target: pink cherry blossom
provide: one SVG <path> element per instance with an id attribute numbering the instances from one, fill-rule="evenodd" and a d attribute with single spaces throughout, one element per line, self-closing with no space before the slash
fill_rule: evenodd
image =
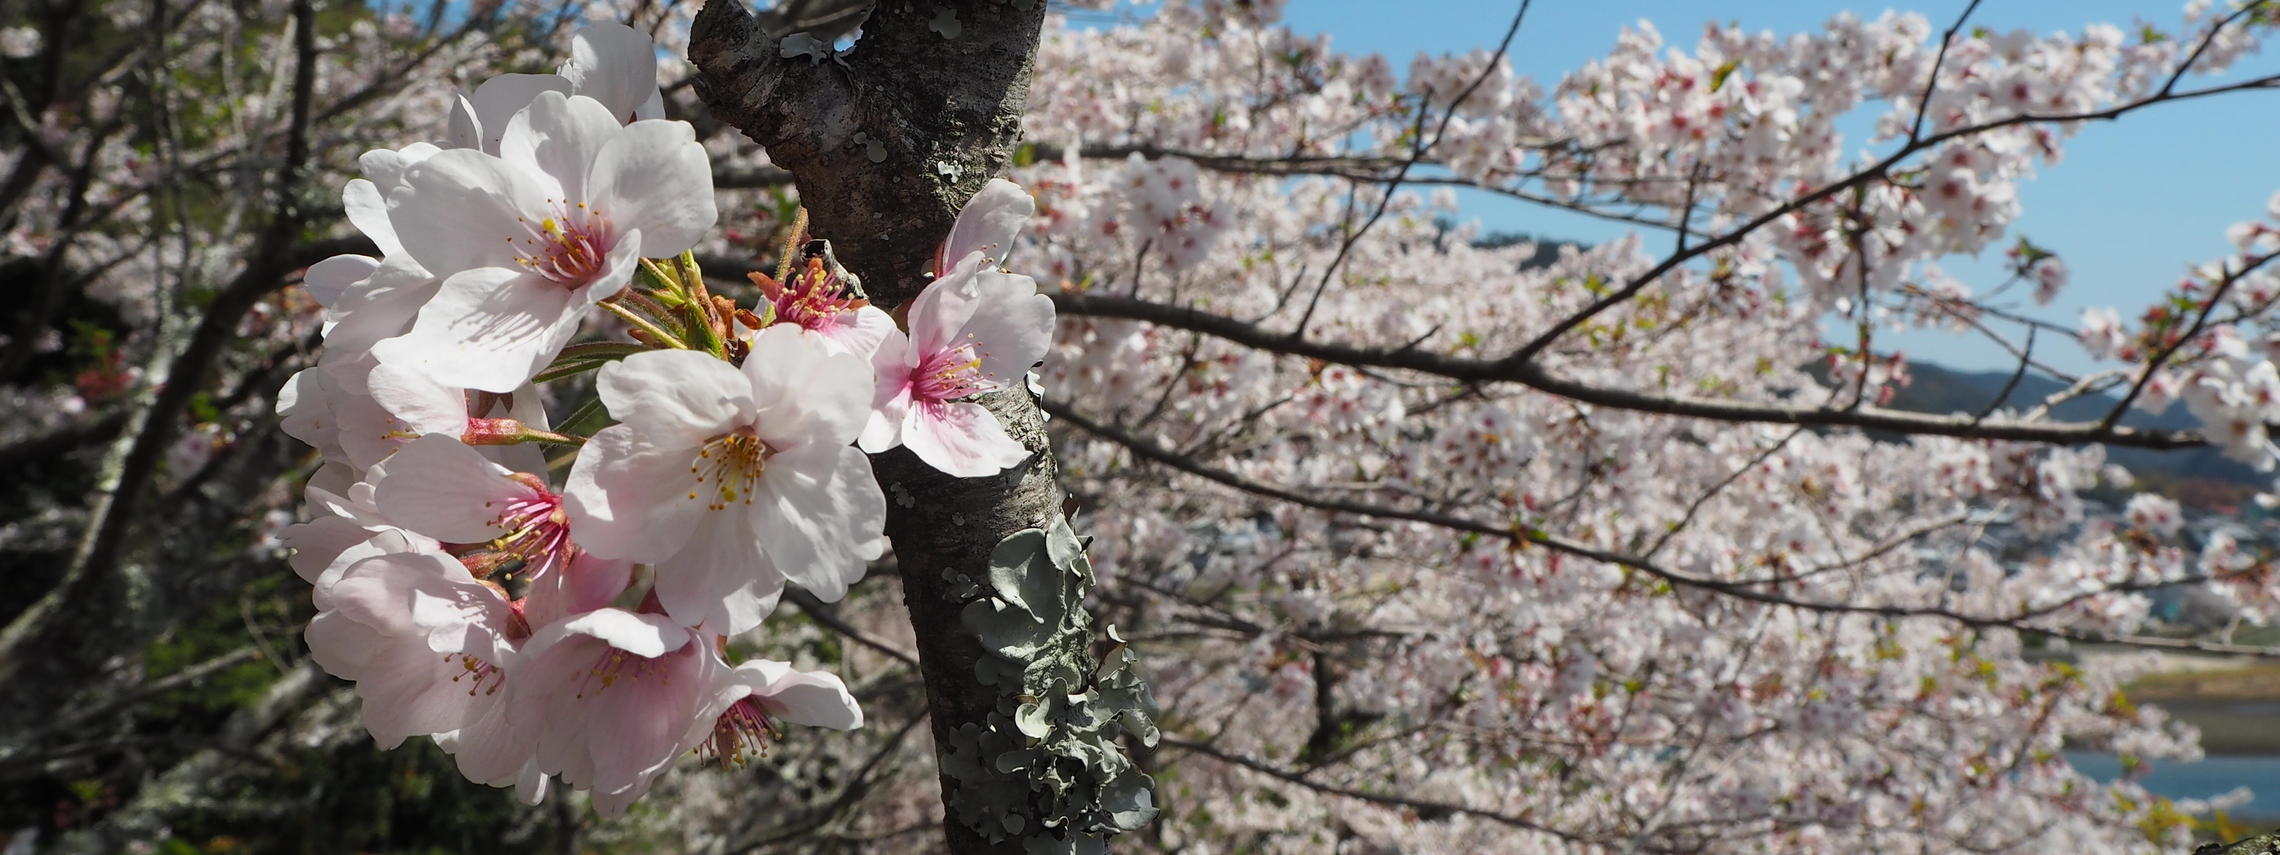
<path id="1" fill-rule="evenodd" d="M 910 335 L 888 336 L 871 360 L 878 382 L 870 419 L 861 436 L 861 448 L 874 454 L 902 444 L 934 468 L 963 478 L 992 475 L 1027 458 L 1030 452 L 1007 434 L 992 412 L 964 398 L 1015 386 L 1050 345 L 1054 314 L 1050 299 L 1037 293 L 1032 279 L 987 268 L 989 257 L 977 250 L 966 257 L 953 272 L 931 285 L 912 302 L 909 312 Z"/>
<path id="2" fill-rule="evenodd" d="M 762 273 L 749 275 L 773 308 L 773 323 L 791 324 L 818 335 L 837 352 L 850 353 L 868 361 L 884 340 L 898 332 L 891 316 L 872 305 L 820 257 L 812 257 L 794 269 L 788 280 L 780 283 Z"/>
<path id="3" fill-rule="evenodd" d="M 461 754 L 462 770 L 475 781 L 512 783 L 524 760 L 496 750 L 511 745 L 499 707 L 507 701 L 507 673 L 515 664 L 517 642 L 530 635 L 527 627 L 499 590 L 476 580 L 455 560 L 433 553 L 396 553 L 360 560 L 330 587 L 329 603 L 311 623 L 306 634 L 312 655 L 329 673 L 355 682 L 364 702 L 363 721 L 382 748 L 392 748 L 409 735 L 452 733 L 484 750 Z"/>
<path id="4" fill-rule="evenodd" d="M 479 451 L 448 435 L 430 435 L 409 443 L 390 458 L 374 494 L 377 510 L 397 525 L 450 544 L 490 543 L 495 559 L 510 558 L 523 562 L 513 575 L 528 586 L 523 612 L 533 624 L 544 625 L 568 615 L 602 608 L 625 589 L 631 574 L 631 562 L 588 556 L 573 543 L 570 521 L 560 499 L 538 475 L 509 468 L 484 458 Z"/>
<path id="5" fill-rule="evenodd" d="M 725 764 L 740 764 L 745 757 L 765 754 L 767 740 L 777 738 L 775 722 L 780 721 L 845 730 L 861 727 L 864 719 L 860 708 L 836 674 L 795 670 L 787 663 L 754 658 L 729 669 L 708 709 L 716 711 L 715 718 L 697 720 L 684 740 Z"/>
<path id="6" fill-rule="evenodd" d="M 662 614 L 638 613 L 611 608 L 588 612 L 540 629 L 524 646 L 525 665 L 516 675 L 509 717 L 518 739 L 534 740 L 538 768 L 574 787 L 592 790 L 595 809 L 613 817 L 646 792 L 654 777 L 695 745 L 688 739 L 692 721 L 710 721 L 705 712 L 726 669 L 711 649 L 715 635 L 681 627 Z"/>

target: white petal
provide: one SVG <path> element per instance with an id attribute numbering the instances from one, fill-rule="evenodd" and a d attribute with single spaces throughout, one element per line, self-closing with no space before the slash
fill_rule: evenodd
<path id="1" fill-rule="evenodd" d="M 598 152 L 621 128 L 606 108 L 592 98 L 573 98 L 552 91 L 540 93 L 530 105 L 509 120 L 500 143 L 500 157 L 508 162 L 529 167 L 554 179 L 560 188 L 554 197 L 567 207 L 589 199 L 585 181 Z"/>
<path id="2" fill-rule="evenodd" d="M 914 366 L 923 361 L 926 355 L 941 353 L 960 344 L 960 332 L 974 314 L 978 305 L 970 287 L 979 271 L 977 264 L 983 260 L 979 255 L 971 255 L 951 273 L 925 288 L 912 303 L 906 315 L 912 350 L 905 362 Z"/>
<path id="3" fill-rule="evenodd" d="M 388 475 L 376 489 L 376 501 L 382 513 L 405 528 L 449 543 L 479 543 L 505 535 L 507 530 L 493 524 L 508 501 L 531 496 L 532 489 L 511 479 L 509 470 L 483 459 L 474 449 L 447 435 L 430 435 L 403 446 L 388 462 Z"/>
<path id="4" fill-rule="evenodd" d="M 531 104 L 542 93 L 551 91 L 567 95 L 570 91 L 569 82 L 555 74 L 506 74 L 493 77 L 483 83 L 469 99 L 476 126 L 482 131 L 480 147 L 486 153 L 498 155 L 502 137 L 512 116 Z"/>
<path id="5" fill-rule="evenodd" d="M 711 166 L 702 145 L 695 141 L 692 127 L 685 122 L 641 121 L 624 127 L 596 155 L 587 186 L 589 203 L 621 229 L 638 229 L 643 233 L 644 253 L 649 257 L 668 257 L 694 247 L 714 225 L 718 216 L 712 182 Z"/>
<path id="6" fill-rule="evenodd" d="M 736 634 L 757 626 L 782 593 L 783 580 L 763 553 L 745 508 L 740 505 L 717 510 L 706 508 L 687 509 L 699 522 L 678 551 L 657 563 L 655 593 L 674 621 L 686 626 L 701 626 L 722 634 Z"/>
<path id="7" fill-rule="evenodd" d="M 314 584 L 321 573 L 345 551 L 370 539 L 374 532 L 344 517 L 326 516 L 287 527 L 280 535 L 280 540 L 295 551 L 289 559 L 289 565 L 303 580 Z"/>
<path id="8" fill-rule="evenodd" d="M 979 404 L 964 402 L 921 403 L 912 407 L 904 424 L 903 444 L 923 461 L 946 474 L 965 478 L 991 476 L 1028 458 L 1030 452 L 1007 434 L 995 415 Z"/>
<path id="9" fill-rule="evenodd" d="M 878 453 L 900 445 L 903 426 L 909 408 L 912 404 L 912 368 L 905 363 L 910 341 L 899 331 L 895 331 L 882 341 L 872 360 L 875 377 L 874 395 L 871 412 L 858 442 L 859 448 L 870 453 Z"/>
<path id="10" fill-rule="evenodd" d="M 711 438 L 751 423 L 755 409 L 753 384 L 726 361 L 696 351 L 664 350 L 637 353 L 600 370 L 596 387 L 611 416 L 658 444 L 694 449 Z"/>
<path id="11" fill-rule="evenodd" d="M 596 99 L 607 108 L 618 124 L 631 123 L 648 100 L 662 99 L 656 80 L 655 46 L 647 34 L 616 22 L 596 22 L 578 31 L 573 41 L 571 57 L 559 68 L 559 75 L 570 82 L 574 93 Z"/>
<path id="12" fill-rule="evenodd" d="M 633 121 L 666 119 L 661 91 L 653 89 L 648 98 L 633 112 Z"/>
<path id="13" fill-rule="evenodd" d="M 543 801 L 548 791 L 549 777 L 539 770 L 538 765 L 534 759 L 527 762 L 518 773 L 514 783 L 516 798 L 527 805 L 537 805 Z"/>
<path id="14" fill-rule="evenodd" d="M 542 181 L 527 169 L 469 149 L 442 152 L 406 170 L 406 185 L 390 195 L 391 219 L 404 249 L 428 271 L 440 277 L 479 267 L 512 267 L 519 263 L 518 245 L 531 238 L 525 222 L 534 223 L 550 214 Z"/>
<path id="15" fill-rule="evenodd" d="M 417 435 L 444 434 L 456 437 L 465 433 L 468 418 L 465 396 L 461 390 L 439 385 L 420 374 L 394 365 L 378 364 L 366 376 L 367 393 L 394 417 L 402 421 Z"/>
<path id="16" fill-rule="evenodd" d="M 841 313 L 834 324 L 823 332 L 826 338 L 838 347 L 865 360 L 873 358 L 881 343 L 891 335 L 901 333 L 890 314 L 874 306 L 864 306 L 854 311 Z"/>
<path id="17" fill-rule="evenodd" d="M 543 655 L 546 649 L 572 635 L 582 635 L 600 640 L 619 650 L 647 658 L 654 658 L 679 649 L 694 637 L 663 615 L 634 613 L 612 608 L 590 612 L 540 630 L 529 642 L 526 649 L 532 657 Z"/>
<path id="18" fill-rule="evenodd" d="M 386 258 L 369 277 L 354 284 L 327 314 L 337 324 L 325 333 L 326 361 L 370 350 L 376 342 L 403 334 L 410 326 L 421 307 L 434 297 L 443 280 L 431 275 L 407 254 Z"/>
<path id="19" fill-rule="evenodd" d="M 993 179 L 960 210 L 953 227 L 943 246 L 938 263 L 960 260 L 975 252 L 983 252 L 993 265 L 1002 264 L 1013 243 L 1035 212 L 1034 199 L 1017 185 L 1003 179 Z"/>
<path id="20" fill-rule="evenodd" d="M 619 425 L 601 430 L 591 437 L 578 455 L 564 491 L 564 508 L 572 520 L 574 536 L 580 546 L 600 556 L 650 562 L 666 558 L 685 541 L 698 522 L 695 514 L 683 512 L 702 506 L 689 496 L 695 483 L 690 469 L 698 459 L 695 446 L 661 446 L 627 426 Z"/>
<path id="21" fill-rule="evenodd" d="M 764 697 L 763 706 L 779 718 L 792 723 L 846 730 L 861 727 L 864 719 L 860 707 L 837 675 L 821 672 L 794 671 L 781 676 L 763 691 L 754 693 Z"/>
<path id="22" fill-rule="evenodd" d="M 450 150 L 481 150 L 483 137 L 482 129 L 469 96 L 462 91 L 454 94 L 447 122 L 445 149 Z"/>
<path id="23" fill-rule="evenodd" d="M 422 308 L 410 332 L 374 345 L 373 354 L 383 361 L 420 372 L 433 381 L 446 386 L 504 393 L 518 388 L 538 374 L 575 332 L 587 306 L 574 293 L 539 274 L 501 267 L 483 267 L 462 272 L 445 279 L 435 298 Z"/>
<path id="24" fill-rule="evenodd" d="M 374 182 L 363 179 L 352 179 L 343 188 L 343 202 L 346 215 L 350 222 L 374 242 L 384 257 L 402 254 L 403 250 L 389 217 L 385 196 Z"/>
<path id="25" fill-rule="evenodd" d="M 383 198 L 402 185 L 403 175 L 408 168 L 442 150 L 435 145 L 423 142 L 410 145 L 398 150 L 378 149 L 368 151 L 359 157 L 359 168 L 365 178 L 372 182 Z"/>
<path id="26" fill-rule="evenodd" d="M 1016 385 L 1050 347 L 1056 314 L 1051 298 L 1037 293 L 1034 280 L 1025 276 L 988 271 L 974 277 L 977 307 L 962 329 L 960 340 L 974 346 L 983 375 L 1002 385 Z"/>
<path id="27" fill-rule="evenodd" d="M 381 265 L 379 260 L 368 256 L 343 254 L 330 257 L 309 267 L 304 274 L 303 285 L 313 300 L 329 309 L 339 304 L 352 286 L 369 278 Z M 369 182 L 365 182 L 366 188 L 371 186 Z"/>
<path id="28" fill-rule="evenodd" d="M 825 601 L 837 601 L 865 572 L 865 562 L 876 555 L 874 544 L 884 527 L 885 499 L 872 474 L 868 457 L 854 447 L 811 447 L 784 452 L 771 459 L 763 475 L 754 517 L 755 527 L 772 563 L 789 579 Z"/>
<path id="29" fill-rule="evenodd" d="M 872 372 L 864 360 L 851 354 L 837 352 L 820 336 L 792 324 L 778 324 L 759 331 L 751 341 L 751 349 L 741 369 L 749 381 L 755 407 L 754 421 L 758 435 L 780 451 L 800 444 L 817 442 L 837 446 L 854 442 L 868 419 L 874 392 Z"/>

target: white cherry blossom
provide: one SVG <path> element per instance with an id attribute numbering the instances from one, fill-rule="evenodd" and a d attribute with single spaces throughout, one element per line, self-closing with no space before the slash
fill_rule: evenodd
<path id="1" fill-rule="evenodd" d="M 509 392 L 536 375 L 573 335 L 592 306 L 622 290 L 642 255 L 669 256 L 693 246 L 714 221 L 709 162 L 685 123 L 650 121 L 621 126 L 595 100 L 545 92 L 509 123 L 498 156 L 463 150 L 441 152 L 407 169 L 404 187 L 391 196 L 391 217 L 410 256 L 445 279 L 406 334 L 373 347 L 382 361 L 414 368 L 446 386 Z"/>
<path id="2" fill-rule="evenodd" d="M 599 555 L 653 564 L 662 609 L 680 623 L 732 635 L 752 627 L 772 608 L 786 580 L 835 602 L 882 551 L 885 503 L 865 455 L 850 446 L 868 416 L 869 372 L 856 356 L 833 352 L 818 336 L 787 324 L 760 330 L 741 369 L 704 354 L 674 350 L 638 354 L 602 370 L 597 383 L 603 401 L 622 424 L 599 431 L 584 448 L 570 475 L 565 504 L 582 546 Z"/>

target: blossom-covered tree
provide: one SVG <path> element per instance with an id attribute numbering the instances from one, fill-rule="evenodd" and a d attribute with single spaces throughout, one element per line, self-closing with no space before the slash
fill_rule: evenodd
<path id="1" fill-rule="evenodd" d="M 2093 309 L 2076 325 L 2000 299 L 2014 282 L 2045 304 L 2068 284 L 2064 260 L 2014 234 L 2019 186 L 2097 120 L 2141 121 L 2170 102 L 2280 86 L 2235 68 L 2280 21 L 2271 0 L 2187 6 L 2182 22 L 2034 36 L 1893 12 L 1780 36 L 1717 23 L 1682 45 L 1644 24 L 1547 90 L 1504 61 L 1531 37 L 1522 2 L 1499 49 L 1392 65 L 1277 26 L 1278 3 L 1180 0 L 1113 27 L 1077 27 L 1043 2 L 993 1 L 595 4 L 581 21 L 521 3 L 421 10 L 295 0 L 280 4 L 65 4 L 0 29 L 11 102 L 1 271 L 26 283 L 0 361 L 14 404 L 0 467 L 18 473 L 2 550 L 20 567 L 0 643 L 0 781 L 95 780 L 40 824 L 78 852 L 198 833 L 284 835 L 212 794 L 359 800 L 275 783 L 316 758 L 436 751 L 465 805 L 500 800 L 483 840 L 651 850 L 1178 851 L 2151 851 L 2184 844 L 2220 804 L 2173 802 L 2072 769 L 2061 745 L 2102 746 L 2138 765 L 2196 756 L 2196 734 L 2122 690 L 2147 660 L 2063 655 L 2069 645 L 2280 655 L 2226 638 L 2151 633 L 2148 591 L 2205 587 L 2260 623 L 2280 604 L 2269 553 L 2223 536 L 2191 538 L 2174 500 L 2143 492 L 2100 449 L 2211 447 L 2270 471 L 2280 197 L 2227 234 L 2236 249 L 2134 310 Z M 2034 407 L 1939 415 L 1888 408 L 1908 366 L 1875 336 L 1900 325 L 1991 335 L 2065 390 Z M 1444 187 L 1466 187 L 1630 224 L 1633 236 L 1588 248 L 1482 242 Z M 250 682 L 189 749 L 153 751 L 141 707 L 223 674 Z M 2066 375 L 2002 332 L 2075 338 L 2109 370 Z M 1936 262 L 2007 245 L 2012 279 L 1974 292 Z M 2123 418 L 2182 404 L 2203 428 L 2150 431 Z M 2063 422 L 2054 410 L 2106 393 L 2102 418 Z M 2110 516 L 2084 513 L 2092 488 L 2124 496 Z M 1846 139 L 1839 118 L 1873 116 L 1874 139 Z"/>

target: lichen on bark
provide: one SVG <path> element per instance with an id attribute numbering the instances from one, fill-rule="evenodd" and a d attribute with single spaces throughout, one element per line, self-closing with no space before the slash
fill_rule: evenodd
<path id="1" fill-rule="evenodd" d="M 1029 853 L 1078 853 L 1100 851 L 1107 836 L 1141 828 L 1155 817 L 1152 782 L 1119 747 L 1120 734 L 1128 734 L 1149 746 L 1157 744 L 1156 707 L 1135 667 L 1137 656 L 1111 626 L 1105 632 L 1110 645 L 1102 657 L 1091 654 L 1096 635 L 1083 605 L 1095 584 L 1084 546 L 1063 517 L 1055 516 L 1047 527 L 1021 530 L 997 544 L 980 579 L 945 569 L 952 596 L 965 600 L 961 619 L 990 655 L 976 662 L 975 680 L 998 689 L 998 707 L 984 722 L 962 724 L 943 756 L 944 776 L 960 782 L 949 802 L 957 820 L 990 840 L 1020 839 Z"/>
<path id="2" fill-rule="evenodd" d="M 964 204 L 1007 165 L 1019 139 L 1030 77 L 1046 6 L 1033 0 L 881 0 L 855 49 L 826 63 L 782 57 L 782 34 L 765 31 L 739 0 L 708 0 L 691 26 L 690 59 L 698 70 L 696 91 L 714 115 L 765 147 L 774 163 L 792 173 L 816 236 L 832 240 L 842 261 L 861 278 L 874 303 L 890 309 L 913 298 L 929 284 L 932 256 Z M 1089 657 L 1094 637 L 1081 608 L 1063 608 L 1051 666 L 1039 672 L 1036 688 L 1093 695 L 1098 700 L 1042 702 L 1025 714 L 1006 692 L 1032 686 L 1028 660 L 1014 667 L 966 623 L 964 612 L 978 597 L 1001 598 L 1010 588 L 980 587 L 1001 544 L 1066 531 L 1056 473 L 1038 404 L 1025 389 L 1009 389 L 976 397 L 1033 457 L 996 477 L 959 479 L 932 469 L 903 448 L 872 455 L 875 475 L 890 497 L 887 523 L 918 648 L 945 797 L 945 837 L 954 854 L 1095 849 L 1106 831 L 1136 827 L 1152 815 L 1145 776 L 1134 770 L 1112 730 L 1129 727 L 1151 733 L 1141 714 L 1151 712 L 1125 649 L 1113 649 L 1107 668 Z M 961 821 L 959 806 L 1015 792 L 1034 797 L 1017 833 Z M 1049 575 L 1056 602 L 1081 603 L 1069 562 L 1046 561 L 1036 572 Z M 1081 757 L 1082 774 L 1064 771 L 1056 747 Z M 933 24 L 946 11 L 960 23 L 954 37 Z M 992 752 L 988 764 L 957 750 L 961 744 Z M 1040 738 L 1020 732 L 1022 721 L 1046 734 Z"/>

